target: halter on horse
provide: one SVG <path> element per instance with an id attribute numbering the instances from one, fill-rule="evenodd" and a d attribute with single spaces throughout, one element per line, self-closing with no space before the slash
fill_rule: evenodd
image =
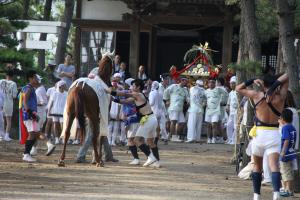
<path id="1" fill-rule="evenodd" d="M 85 136 L 85 118 L 88 118 L 92 127 L 92 138 L 95 155 L 96 163 L 97 166 L 103 166 L 102 155 L 102 146 L 103 140 L 107 139 L 106 136 L 100 137 L 100 141 L 99 154 L 97 149 L 98 145 L 100 118 L 99 119 L 100 110 L 98 97 L 95 91 L 89 85 L 82 82 L 78 82 L 78 83 L 69 89 L 67 100 L 66 109 L 67 114 L 65 134 L 63 151 L 58 162 L 58 166 L 65 166 L 64 160 L 65 158 L 66 145 L 68 140 L 70 136 L 70 130 L 74 119 L 77 118 L 80 128 L 81 137 L 81 141 L 83 141 Z M 101 49 L 102 54 L 102 58 L 99 64 L 98 75 L 107 85 L 110 81 L 110 77 L 112 72 L 112 65 L 114 53 L 106 52 L 108 53 L 103 53 Z"/>

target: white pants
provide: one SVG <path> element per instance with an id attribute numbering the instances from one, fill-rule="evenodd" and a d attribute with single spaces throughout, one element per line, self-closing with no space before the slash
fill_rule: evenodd
<path id="1" fill-rule="evenodd" d="M 126 134 L 127 136 L 126 130 L 125 123 L 121 122 L 120 124 L 121 128 L 120 126 L 121 130 L 121 134 L 120 139 L 121 142 L 125 142 L 126 140 Z"/>
<path id="2" fill-rule="evenodd" d="M 235 114 L 231 114 L 230 116 L 229 114 L 227 125 L 226 131 L 227 133 L 228 141 L 229 141 L 235 144 L 236 142 L 236 129 L 237 119 L 237 115 Z"/>
<path id="3" fill-rule="evenodd" d="M 46 112 L 46 108 L 41 106 L 38 106 L 37 112 L 39 117 L 39 125 L 42 130 L 44 124 L 46 120 L 47 115 Z"/>
<path id="4" fill-rule="evenodd" d="M 4 129 L 4 120 L 3 111 L 0 111 L 0 136 L 5 134 L 3 133 L 5 132 Z"/>
<path id="5" fill-rule="evenodd" d="M 161 137 L 163 139 L 168 139 L 168 136 L 166 130 L 166 118 L 164 114 L 165 113 L 161 113 L 161 115 L 156 115 L 157 120 L 159 125 Z"/>
<path id="6" fill-rule="evenodd" d="M 108 136 L 108 140 L 109 144 L 114 144 L 116 143 L 116 139 L 120 132 L 120 121 L 111 120 L 110 122 L 109 120 L 109 127 Z"/>
<path id="7" fill-rule="evenodd" d="M 200 141 L 201 137 L 203 116 L 203 113 L 194 113 L 190 112 L 188 116 L 188 120 L 187 127 L 188 128 L 187 135 L 187 139 L 189 140 L 193 140 Z"/>

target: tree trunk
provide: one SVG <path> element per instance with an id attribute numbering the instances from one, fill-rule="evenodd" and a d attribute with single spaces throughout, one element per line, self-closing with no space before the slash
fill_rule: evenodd
<path id="1" fill-rule="evenodd" d="M 59 36 L 57 45 L 56 54 L 55 60 L 57 64 L 62 63 L 64 60 L 65 55 L 66 51 L 67 42 L 72 19 L 73 15 L 74 7 L 74 0 L 65 0 L 65 4 L 64 19 L 65 24 L 66 22 L 66 26 L 64 29 L 63 27 L 61 33 Z"/>
<path id="2" fill-rule="evenodd" d="M 49 21 L 50 19 L 51 10 L 52 6 L 52 0 L 46 0 L 44 7 L 44 12 L 43 21 Z M 44 50 L 39 50 L 38 61 L 38 66 L 42 68 L 42 69 L 45 68 L 45 50 L 43 49 Z M 46 41 L 47 37 L 47 33 L 41 33 L 40 36 L 40 41 Z"/>
<path id="3" fill-rule="evenodd" d="M 298 109 L 300 106 L 300 99 L 299 74 L 299 70 L 297 64 L 296 53 L 294 45 L 295 38 L 294 35 L 294 15 L 296 7 L 296 1 L 288 1 L 276 0 L 276 4 L 278 13 L 279 31 L 279 37 L 281 42 L 282 48 L 283 62 L 286 67 L 289 78 L 289 87 L 294 96 L 295 102 Z"/>
<path id="4" fill-rule="evenodd" d="M 278 43 L 277 58 L 276 70 L 276 74 L 281 73 L 285 71 L 286 71 L 286 66 L 284 66 L 283 58 L 282 49 L 281 41 L 279 38 Z"/>
<path id="5" fill-rule="evenodd" d="M 256 21 L 255 10 L 255 1 L 251 0 L 241 0 L 241 9 L 243 10 L 245 23 L 245 30 L 246 40 L 248 44 L 249 54 L 249 60 L 252 61 L 261 61 L 261 47 L 258 35 L 258 30 Z"/>

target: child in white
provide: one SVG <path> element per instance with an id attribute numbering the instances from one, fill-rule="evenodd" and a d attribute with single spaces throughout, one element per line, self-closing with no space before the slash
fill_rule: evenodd
<path id="1" fill-rule="evenodd" d="M 3 94 L 2 90 L 0 90 L 0 141 L 3 141 L 1 140 L 6 138 L 3 138 L 4 132 L 4 121 L 3 114 L 4 98 L 4 92 Z"/>
<path id="2" fill-rule="evenodd" d="M 195 86 L 190 88 L 190 106 L 188 110 L 188 114 L 189 113 L 187 126 L 188 130 L 187 136 L 187 140 L 186 142 L 200 141 L 203 117 L 204 110 L 203 107 L 205 100 L 205 90 L 203 87 L 203 81 L 201 80 L 197 80 Z"/>
<path id="3" fill-rule="evenodd" d="M 163 100 L 163 94 L 158 91 L 159 87 L 159 82 L 155 81 L 152 82 L 151 91 L 149 95 L 149 101 L 151 108 L 157 119 L 159 126 L 160 132 L 162 139 L 167 139 L 168 137 L 166 132 L 166 128 L 165 126 L 166 122 L 165 113 L 165 108 Z M 159 134 L 156 136 L 159 137 Z"/>
<path id="4" fill-rule="evenodd" d="M 13 73 L 12 71 L 8 71 L 6 75 L 6 79 L 0 80 L 0 89 L 2 90 L 4 97 L 3 113 L 5 117 L 6 122 L 6 126 L 5 135 L 3 135 L 5 141 L 11 141 L 11 139 L 9 136 L 11 128 L 11 122 L 13 111 L 14 102 L 13 102 L 16 97 L 18 92 L 16 83 L 13 80 Z"/>
<path id="5" fill-rule="evenodd" d="M 230 80 L 230 86 L 232 90 L 231 91 L 229 94 L 228 102 L 227 103 L 227 107 L 229 110 L 229 115 L 227 125 L 227 135 L 228 139 L 227 143 L 230 144 L 235 144 L 236 142 L 236 133 L 237 115 L 238 101 L 237 97 L 237 93 L 235 90 L 236 82 L 236 78 L 234 75 Z"/>
<path id="6" fill-rule="evenodd" d="M 50 98 L 49 103 L 49 115 L 53 117 L 54 128 L 56 144 L 59 140 L 60 134 L 59 128 L 61 128 L 62 130 L 63 116 L 64 108 L 66 103 L 67 97 L 67 92 L 65 92 L 66 83 L 63 81 L 59 81 L 57 84 L 57 88 L 56 90 Z"/>

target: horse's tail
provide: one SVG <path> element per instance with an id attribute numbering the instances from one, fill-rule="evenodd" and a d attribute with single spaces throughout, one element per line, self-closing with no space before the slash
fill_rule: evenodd
<path id="1" fill-rule="evenodd" d="M 84 107 L 83 100 L 84 98 L 83 91 L 81 87 L 80 87 L 76 88 L 76 89 L 74 101 L 75 105 L 75 117 L 77 118 L 80 128 L 80 133 L 81 144 L 84 140 L 85 136 L 85 124 Z"/>

